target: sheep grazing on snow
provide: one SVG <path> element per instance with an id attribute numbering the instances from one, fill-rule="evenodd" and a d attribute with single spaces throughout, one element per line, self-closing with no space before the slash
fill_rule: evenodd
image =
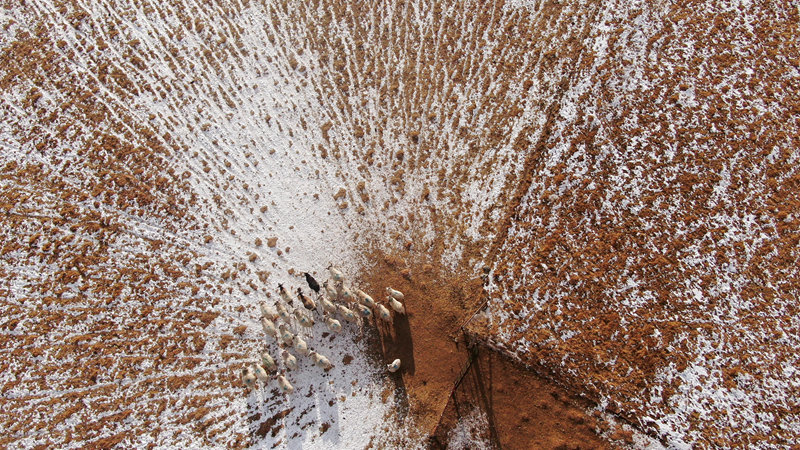
<path id="1" fill-rule="evenodd" d="M 355 305 L 362 317 L 368 318 L 372 316 L 372 310 L 368 307 L 364 305 L 360 304 Z"/>
<path id="2" fill-rule="evenodd" d="M 341 286 L 340 284 L 340 291 L 339 293 L 343 300 L 344 299 L 347 303 L 352 303 L 355 299 L 354 295 L 350 289 L 342 284 Z"/>
<path id="3" fill-rule="evenodd" d="M 266 317 L 261 317 L 261 324 L 264 331 L 267 335 L 277 339 L 278 336 L 278 332 L 274 324 L 271 320 Z"/>
<path id="4" fill-rule="evenodd" d="M 277 368 L 277 366 L 274 360 L 269 353 L 265 351 L 261 353 L 261 359 L 262 365 L 266 370 L 270 372 L 274 372 Z"/>
<path id="5" fill-rule="evenodd" d="M 319 294 L 320 290 L 320 286 L 318 282 L 308 273 L 304 271 L 304 274 L 306 281 L 309 286 L 310 289 L 318 294 Z"/>
<path id="6" fill-rule="evenodd" d="M 245 386 L 251 389 L 255 388 L 257 378 L 254 369 L 248 365 L 242 369 L 241 376 L 242 381 Z"/>
<path id="7" fill-rule="evenodd" d="M 377 307 L 377 312 L 379 317 L 386 322 L 390 324 L 392 323 L 392 317 L 389 310 L 382 304 L 378 304 Z"/>
<path id="8" fill-rule="evenodd" d="M 387 294 L 392 297 L 396 299 L 401 301 L 404 300 L 404 294 L 401 292 L 397 290 L 387 287 L 386 290 Z"/>
<path id="9" fill-rule="evenodd" d="M 342 282 L 344 281 L 344 277 L 343 273 L 331 265 L 331 266 L 328 267 L 329 272 L 334 281 L 338 282 Z"/>
<path id="10" fill-rule="evenodd" d="M 328 296 L 332 299 L 338 299 L 339 295 L 335 287 L 331 286 L 332 285 L 328 282 L 330 281 L 324 281 L 323 285 Z"/>
<path id="11" fill-rule="evenodd" d="M 324 312 L 331 314 L 335 313 L 337 310 L 336 305 L 335 305 L 327 299 L 324 295 L 320 295 L 318 299 L 319 299 L 321 305 Z"/>
<path id="12" fill-rule="evenodd" d="M 295 300 L 291 292 L 284 288 L 282 284 L 278 284 L 279 292 L 280 295 L 283 300 L 288 303 L 288 304 L 293 305 Z"/>
<path id="13" fill-rule="evenodd" d="M 308 328 L 312 327 L 315 323 L 313 319 L 300 309 L 295 309 L 294 314 L 298 321 L 301 326 Z"/>
<path id="14" fill-rule="evenodd" d="M 387 369 L 388 371 L 393 373 L 398 371 L 401 365 L 401 360 L 399 359 L 395 359 L 392 363 L 387 365 Z"/>
<path id="15" fill-rule="evenodd" d="M 342 331 L 342 326 L 340 322 L 332 317 L 328 317 L 324 320 L 329 329 L 333 332 L 338 333 Z"/>
<path id="16" fill-rule="evenodd" d="M 308 347 L 306 342 L 298 335 L 296 335 L 295 334 L 293 346 L 294 344 L 294 349 L 299 353 L 303 355 L 308 355 L 309 353 Z"/>
<path id="17" fill-rule="evenodd" d="M 304 307 L 310 311 L 315 310 L 316 306 L 315 302 L 309 297 L 305 296 L 300 288 L 297 289 L 298 296 Z"/>
<path id="18" fill-rule="evenodd" d="M 266 383 L 269 379 L 269 377 L 265 369 L 260 364 L 256 363 L 257 364 L 254 364 L 255 373 L 257 377 L 261 382 Z"/>
<path id="19" fill-rule="evenodd" d="M 288 369 L 292 370 L 296 370 L 298 367 L 297 361 L 295 357 L 288 352 L 289 351 L 284 350 L 281 355 L 283 359 L 285 365 Z"/>
<path id="20" fill-rule="evenodd" d="M 325 370 L 327 370 L 333 367 L 333 364 L 324 356 L 314 351 L 309 353 L 309 357 L 311 358 L 315 365 Z"/>
<path id="21" fill-rule="evenodd" d="M 376 307 L 376 303 L 371 296 L 370 296 L 359 289 L 357 289 L 356 294 L 361 301 L 362 303 L 371 308 L 375 308 Z"/>
<path id="22" fill-rule="evenodd" d="M 291 316 L 290 315 L 288 311 L 283 305 L 279 303 L 276 306 L 279 317 L 283 320 L 288 322 L 289 321 Z"/>
<path id="23" fill-rule="evenodd" d="M 358 319 L 357 318 L 354 312 L 348 308 L 343 305 L 338 305 L 338 308 L 339 312 L 343 318 L 345 320 L 349 322 L 354 322 Z"/>
<path id="24" fill-rule="evenodd" d="M 279 330 L 281 340 L 287 345 L 292 345 L 294 337 L 293 333 L 286 329 L 286 325 L 282 322 L 278 327 L 278 332 Z"/>
<path id="25" fill-rule="evenodd" d="M 400 314 L 405 314 L 405 309 L 403 304 L 398 301 L 398 300 L 391 296 L 387 296 L 386 298 L 389 304 L 393 310 Z"/>
<path id="26" fill-rule="evenodd" d="M 276 378 L 278 382 L 279 387 L 282 393 L 287 394 L 291 394 L 294 392 L 294 388 L 289 382 L 283 375 L 278 375 Z"/>
<path id="27" fill-rule="evenodd" d="M 274 322 L 279 318 L 278 314 L 274 307 L 271 306 L 264 301 L 260 302 L 260 310 L 262 317 L 265 317 Z"/>

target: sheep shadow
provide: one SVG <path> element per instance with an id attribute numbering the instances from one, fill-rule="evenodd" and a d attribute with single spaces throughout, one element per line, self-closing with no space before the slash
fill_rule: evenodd
<path id="1" fill-rule="evenodd" d="M 373 318 L 371 330 L 366 335 L 369 340 L 369 345 L 377 351 L 373 354 L 379 365 L 385 372 L 385 379 L 393 383 L 393 397 L 395 405 L 396 416 L 401 422 L 406 420 L 410 412 L 408 401 L 408 393 L 403 376 L 404 372 L 413 375 L 415 371 L 413 344 L 409 322 L 405 315 L 396 315 L 391 325 L 377 318 Z M 401 361 L 400 371 L 393 373 L 387 371 L 386 366 L 398 357 Z"/>
<path id="2" fill-rule="evenodd" d="M 402 374 L 402 368 L 400 371 L 393 373 L 387 373 L 388 377 L 394 384 L 393 394 L 394 404 L 394 410 L 396 413 L 396 417 L 401 423 L 405 422 L 409 414 L 409 408 L 408 395 Z"/>
<path id="3" fill-rule="evenodd" d="M 414 348 L 410 325 L 407 315 L 395 315 L 392 326 L 384 324 L 377 327 L 385 360 L 387 364 L 397 358 L 401 359 L 401 368 L 400 372 L 404 372 L 414 376 L 415 371 Z"/>
<path id="4" fill-rule="evenodd" d="M 404 422 L 409 412 L 407 389 L 402 374 L 407 373 L 413 376 L 415 372 L 415 366 L 413 342 L 410 326 L 407 315 L 395 315 L 392 326 L 378 332 L 381 337 L 385 358 L 389 363 L 398 357 L 401 361 L 401 369 L 395 373 L 389 373 L 389 377 L 394 381 L 394 389 L 395 409 L 400 420 Z"/>

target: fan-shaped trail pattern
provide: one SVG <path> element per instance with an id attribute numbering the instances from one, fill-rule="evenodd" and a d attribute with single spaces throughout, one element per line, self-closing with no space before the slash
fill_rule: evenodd
<path id="1" fill-rule="evenodd" d="M 248 394 L 237 382 L 237 370 L 259 350 L 280 351 L 261 334 L 256 301 L 278 302 L 275 285 L 303 286 L 302 271 L 324 280 L 327 264 L 336 262 L 354 281 L 370 262 L 369 249 L 425 258 L 461 273 L 492 267 L 492 300 L 482 333 L 531 364 L 546 368 L 572 390 L 605 402 L 631 420 L 678 443 L 788 442 L 797 436 L 796 357 L 790 350 L 797 342 L 797 163 L 797 8 L 786 3 L 728 5 L 582 1 L 484 2 L 203 1 L 30 0 L 4 2 L 0 17 L 0 146 L 2 317 L 0 406 L 4 445 L 191 446 L 303 445 L 314 446 L 419 446 L 422 438 L 412 421 L 395 410 L 406 401 L 368 351 L 369 332 L 353 326 L 332 337 L 320 323 L 304 333 L 310 345 L 328 355 L 336 367 L 325 373 L 301 358 L 301 369 L 289 374 L 298 394 L 281 397 L 273 385 Z"/>
<path id="2" fill-rule="evenodd" d="M 495 343 L 591 397 L 606 399 L 608 407 L 674 445 L 785 447 L 800 437 L 797 346 L 800 342 L 797 302 L 799 274 L 798 169 L 798 74 L 798 12 L 796 4 L 776 2 L 606 2 L 587 40 L 575 77 L 559 106 L 556 125 L 527 162 L 519 203 L 511 212 L 494 265 L 489 333 Z"/>

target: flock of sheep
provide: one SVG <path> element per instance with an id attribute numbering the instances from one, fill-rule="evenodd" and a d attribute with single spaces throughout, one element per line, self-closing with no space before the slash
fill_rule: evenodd
<path id="1" fill-rule="evenodd" d="M 297 288 L 297 297 L 279 283 L 278 291 L 286 306 L 277 301 L 271 306 L 265 301 L 260 304 L 261 324 L 266 335 L 276 341 L 282 350 L 281 357 L 285 369 L 296 370 L 298 366 L 296 357 L 288 350 L 293 348 L 295 352 L 311 359 L 314 364 L 327 371 L 333 366 L 329 359 L 310 348 L 300 334 L 300 329 L 310 329 L 315 324 L 314 313 L 319 313 L 329 330 L 335 333 L 342 332 L 342 323 L 335 318 L 337 313 L 345 322 L 357 323 L 359 315 L 366 319 L 373 317 L 375 311 L 380 319 L 390 324 L 394 321 L 390 310 L 360 289 L 353 290 L 345 284 L 345 279 L 341 271 L 329 265 L 330 279 L 323 283 L 324 293 L 317 281 L 308 273 L 304 274 L 309 287 L 314 293 L 316 300 L 304 294 L 301 288 Z M 255 390 L 257 380 L 267 384 L 272 373 L 282 393 L 289 394 L 294 393 L 294 388 L 285 376 L 285 370 L 279 370 L 275 360 L 266 349 L 260 356 L 260 360 L 247 365 L 242 370 L 242 380 L 245 386 Z M 404 294 L 388 286 L 386 299 L 390 308 L 399 314 L 405 314 L 405 308 L 403 304 Z M 396 372 L 400 367 L 401 361 L 397 359 L 387 365 L 387 371 Z M 294 333 L 290 329 L 294 321 L 299 326 Z"/>

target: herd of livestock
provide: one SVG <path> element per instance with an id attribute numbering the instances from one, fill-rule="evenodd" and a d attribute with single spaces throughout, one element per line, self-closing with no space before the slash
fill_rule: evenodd
<path id="1" fill-rule="evenodd" d="M 259 360 L 245 366 L 242 370 L 242 380 L 245 386 L 255 390 L 258 381 L 267 384 L 271 378 L 276 379 L 281 393 L 290 394 L 294 392 L 294 388 L 285 375 L 285 369 L 296 370 L 298 366 L 297 357 L 290 352 L 291 348 L 299 355 L 309 358 L 316 365 L 327 371 L 333 366 L 328 358 L 310 348 L 301 335 L 303 329 L 309 330 L 315 323 L 315 313 L 321 316 L 322 320 L 331 332 L 338 333 L 342 331 L 342 324 L 336 317 L 350 323 L 357 323 L 361 317 L 367 320 L 375 316 L 390 324 L 394 321 L 390 309 L 399 314 L 405 314 L 404 293 L 389 287 L 386 288 L 386 300 L 389 308 L 362 291 L 348 286 L 341 271 L 329 265 L 330 278 L 321 285 L 308 273 L 304 273 L 307 284 L 314 294 L 307 295 L 298 287 L 296 296 L 282 285 L 278 284 L 278 292 L 286 305 L 277 300 L 272 306 L 265 301 L 260 304 L 261 324 L 266 335 L 278 343 L 284 368 L 280 371 L 277 362 L 267 350 L 261 353 Z M 387 371 L 396 372 L 400 367 L 401 361 L 397 359 L 387 365 Z"/>

